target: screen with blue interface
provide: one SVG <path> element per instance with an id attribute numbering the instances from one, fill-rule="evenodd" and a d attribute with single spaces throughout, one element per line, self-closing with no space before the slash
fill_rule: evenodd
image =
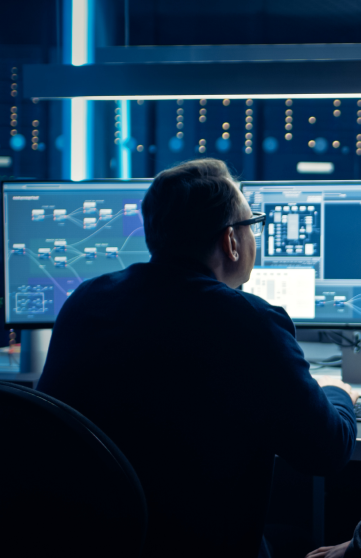
<path id="1" fill-rule="evenodd" d="M 243 285 L 243 290 L 260 296 L 272 304 L 284 307 L 296 324 L 322 326 L 346 327 L 361 323 L 361 181 L 331 182 L 263 182 L 243 183 L 243 192 L 252 210 L 266 213 L 266 226 L 262 236 L 256 237 L 257 249 L 256 262 L 249 282 Z"/>
<path id="2" fill-rule="evenodd" d="M 37 328 L 43 323 L 53 323 L 65 301 L 83 281 L 103 274 L 122 270 L 136 262 L 149 262 L 150 256 L 145 241 L 141 206 L 142 200 L 151 182 L 142 180 L 128 182 L 80 183 L 3 183 L 3 200 L 5 295 L 5 324 L 32 324 Z"/>

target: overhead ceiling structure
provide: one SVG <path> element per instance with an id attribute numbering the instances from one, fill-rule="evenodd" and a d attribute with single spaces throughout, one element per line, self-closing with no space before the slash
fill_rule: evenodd
<path id="1" fill-rule="evenodd" d="M 44 99 L 77 98 L 107 100 L 181 98 L 246 98 L 328 97 L 360 97 L 361 90 L 361 43 L 294 44 L 241 44 L 164 46 L 129 46 L 130 8 L 137 6 L 137 13 L 133 14 L 135 40 L 140 40 L 139 23 L 146 11 L 148 20 L 169 17 L 173 34 L 182 29 L 182 38 L 190 39 L 192 25 L 197 27 L 196 37 L 204 36 L 204 29 L 218 32 L 219 26 L 215 25 L 223 16 L 228 19 L 227 29 L 234 19 L 244 22 L 238 33 L 243 39 L 247 34 L 247 24 L 254 20 L 257 24 L 253 34 L 260 43 L 274 32 L 284 39 L 282 34 L 289 26 L 272 25 L 273 21 L 288 17 L 294 32 L 305 18 L 308 23 L 322 22 L 318 35 L 324 30 L 333 31 L 324 23 L 345 20 L 343 27 L 352 30 L 352 21 L 360 21 L 361 9 L 356 0 L 347 0 L 341 8 L 339 2 L 307 0 L 301 5 L 283 0 L 256 0 L 251 5 L 228 0 L 220 4 L 202 0 L 183 5 L 181 11 L 165 0 L 149 3 L 139 0 L 130 4 L 128 0 L 120 4 L 107 0 L 113 16 L 108 16 L 106 27 L 108 32 L 120 16 L 124 23 L 124 46 L 105 46 L 97 49 L 94 63 L 81 66 L 55 64 L 33 65 L 24 67 L 24 96 Z M 75 0 L 84 9 L 89 0 Z M 183 21 L 182 17 L 188 22 L 185 27 L 176 23 Z M 303 43 L 307 42 L 307 30 L 305 30 Z M 170 26 L 162 25 L 161 33 Z"/>
<path id="2" fill-rule="evenodd" d="M 95 64 L 80 66 L 49 64 L 45 65 L 29 65 L 24 67 L 24 96 L 47 99 L 82 97 L 88 99 L 110 100 L 115 99 L 205 98 L 240 98 L 335 97 L 359 97 L 361 93 L 361 44 L 332 44 L 328 45 L 238 45 L 163 47 L 118 47 L 98 49 Z"/>

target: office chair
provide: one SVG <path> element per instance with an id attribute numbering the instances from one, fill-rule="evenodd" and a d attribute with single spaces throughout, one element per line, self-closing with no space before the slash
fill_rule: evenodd
<path id="1" fill-rule="evenodd" d="M 87 556 L 134 558 L 140 555 L 144 543 L 147 523 L 147 512 L 145 498 L 140 482 L 133 468 L 119 449 L 100 429 L 78 412 L 54 398 L 32 389 L 5 382 L 0 382 L 0 551 L 4 556 L 69 557 Z"/>

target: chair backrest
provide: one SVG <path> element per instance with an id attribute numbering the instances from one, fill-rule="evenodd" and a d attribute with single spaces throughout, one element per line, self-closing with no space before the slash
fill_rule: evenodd
<path id="1" fill-rule="evenodd" d="M 94 424 L 72 408 L 49 396 L 31 389 L 0 381 L 0 551 L 7 556 L 50 556 L 54 557 L 85 556 L 110 556 L 135 557 L 140 555 L 145 539 L 147 516 L 145 497 L 139 480 L 133 468 L 117 446 Z"/>

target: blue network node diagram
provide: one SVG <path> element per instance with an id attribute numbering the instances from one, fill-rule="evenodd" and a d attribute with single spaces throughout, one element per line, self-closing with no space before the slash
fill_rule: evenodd
<path id="1" fill-rule="evenodd" d="M 134 263 L 149 262 L 150 256 L 145 241 L 141 204 L 148 185 L 135 188 L 107 188 L 81 186 L 69 188 L 61 184 L 56 187 L 50 184 L 37 189 L 33 187 L 30 195 L 19 186 L 16 191 L 13 184 L 8 191 L 4 185 L 5 284 L 7 304 L 6 322 L 32 323 L 53 322 L 65 301 L 83 281 L 107 273 L 121 271 Z"/>

